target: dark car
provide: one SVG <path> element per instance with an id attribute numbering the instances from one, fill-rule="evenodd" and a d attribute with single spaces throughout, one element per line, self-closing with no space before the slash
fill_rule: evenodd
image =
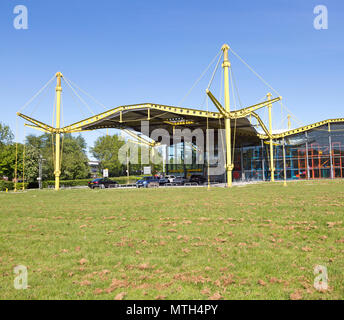
<path id="1" fill-rule="evenodd" d="M 186 179 L 182 177 L 178 176 L 180 177 L 176 177 L 173 181 L 172 184 L 175 185 L 184 185 L 186 181 Z"/>
<path id="2" fill-rule="evenodd" d="M 164 177 L 163 177 L 159 179 L 159 185 L 166 185 L 164 184 L 169 183 L 169 179 L 168 179 Z"/>
<path id="3" fill-rule="evenodd" d="M 116 187 L 118 186 L 118 182 L 112 180 L 108 178 L 98 178 L 93 180 L 89 182 L 88 183 L 88 187 L 92 188 L 90 189 L 98 188 L 105 189 L 103 188 Z"/>
<path id="4" fill-rule="evenodd" d="M 144 187 L 144 188 L 153 187 L 153 186 L 155 187 L 159 186 L 159 179 L 156 178 L 152 176 L 147 176 L 149 177 L 144 177 L 136 182 L 136 186 L 137 188 Z"/>
<path id="5" fill-rule="evenodd" d="M 190 183 L 196 183 L 200 185 L 200 184 L 204 184 L 207 180 L 204 176 L 198 175 L 191 175 L 190 179 L 189 180 Z"/>

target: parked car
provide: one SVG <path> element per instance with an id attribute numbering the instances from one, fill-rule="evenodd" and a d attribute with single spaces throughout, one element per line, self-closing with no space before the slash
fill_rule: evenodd
<path id="1" fill-rule="evenodd" d="M 166 177 L 164 178 L 168 179 L 169 182 L 172 183 L 176 177 L 177 176 L 171 175 L 166 175 Z"/>
<path id="2" fill-rule="evenodd" d="M 159 181 L 159 185 L 166 185 L 164 184 L 169 183 L 169 180 L 167 178 L 163 177 L 164 178 L 160 178 Z"/>
<path id="3" fill-rule="evenodd" d="M 178 177 L 174 178 L 172 183 L 175 185 L 184 185 L 187 180 L 185 178 L 181 177 Z"/>
<path id="4" fill-rule="evenodd" d="M 196 183 L 200 185 L 201 184 L 205 183 L 207 180 L 204 176 L 200 175 L 191 175 L 191 176 L 189 180 L 190 183 Z"/>
<path id="5" fill-rule="evenodd" d="M 147 176 L 149 177 L 144 177 L 136 182 L 136 187 L 138 188 L 142 187 L 146 188 L 151 187 L 158 187 L 159 185 L 159 179 L 156 178 L 152 176 Z"/>
<path id="6" fill-rule="evenodd" d="M 90 187 L 92 189 L 96 188 L 100 188 L 104 189 L 105 188 L 114 187 L 118 186 L 119 183 L 108 178 L 97 178 L 93 180 L 92 181 L 88 182 L 88 187 Z"/>

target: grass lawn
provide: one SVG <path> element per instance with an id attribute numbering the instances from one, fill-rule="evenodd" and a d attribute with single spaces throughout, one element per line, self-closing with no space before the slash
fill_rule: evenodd
<path id="1" fill-rule="evenodd" d="M 228 189 L 218 188 L 191 188 L 107 190 L 62 190 L 58 192 L 50 190 L 0 194 L 0 299 L 115 299 L 245 299 L 344 299 L 344 180 L 290 182 L 286 188 L 280 183 L 265 183 Z M 313 288 L 315 265 L 327 266 L 329 282 L 329 289 L 322 293 Z M 14 277 L 13 268 L 19 264 L 27 266 L 29 288 L 25 290 L 15 290 L 13 285 Z"/>

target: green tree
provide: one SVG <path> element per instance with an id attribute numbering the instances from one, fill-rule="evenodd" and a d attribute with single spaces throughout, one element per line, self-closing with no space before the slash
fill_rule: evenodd
<path id="1" fill-rule="evenodd" d="M 8 144 L 0 145 L 0 178 L 4 177 L 8 177 L 9 180 L 12 180 L 14 177 L 15 166 L 16 160 L 16 149 L 15 145 Z"/>
<path id="2" fill-rule="evenodd" d="M 93 155 L 100 163 L 100 169 L 109 168 L 109 176 L 117 176 L 126 175 L 126 171 L 127 167 L 125 159 L 123 159 L 124 155 L 122 157 L 122 162 L 120 161 L 119 156 L 119 151 L 126 141 L 121 140 L 117 134 L 112 136 L 104 136 L 100 137 L 96 140 L 93 148 L 90 149 Z M 141 152 L 145 149 L 146 154 L 149 147 L 143 144 L 139 145 L 133 142 L 128 141 L 127 144 L 129 151 L 129 160 L 134 158 L 135 163 L 131 162 L 129 164 L 129 168 L 130 174 L 141 174 L 144 165 L 141 162 Z M 154 164 L 150 161 L 150 165 L 152 169 L 152 173 L 161 172 L 162 170 L 162 164 Z M 137 152 L 137 157 L 130 155 L 131 152 Z M 157 149 L 154 156 L 158 156 Z M 149 153 L 152 153 L 151 149 Z M 159 154 L 160 158 L 162 156 Z M 121 151 L 123 152 L 123 148 Z"/>
<path id="3" fill-rule="evenodd" d="M 38 175 L 39 158 L 41 154 L 45 160 L 43 163 L 43 179 L 54 179 L 54 156 L 55 142 L 51 134 L 46 133 L 38 136 L 32 135 L 26 136 L 25 151 L 25 157 L 24 166 L 25 180 L 29 182 L 36 182 Z M 86 154 L 86 142 L 82 136 L 73 137 L 71 134 L 65 134 L 62 140 L 62 147 L 61 179 L 74 179 L 89 178 L 89 173 L 88 160 Z M 0 177 L 7 176 L 11 181 L 15 176 L 15 170 L 17 162 L 17 178 L 22 181 L 23 171 L 23 157 L 24 145 L 19 143 L 16 145 L 13 141 L 13 133 L 7 125 L 0 123 Z"/>
<path id="4" fill-rule="evenodd" d="M 38 153 L 38 155 L 42 155 L 43 159 L 44 159 L 42 168 L 43 180 L 50 180 L 54 179 L 54 159 L 53 155 L 54 151 L 54 146 L 53 135 L 46 133 L 38 136 L 34 135 L 28 135 L 26 138 L 26 144 L 36 149 Z M 37 165 L 38 167 L 38 162 Z"/>
<path id="5" fill-rule="evenodd" d="M 88 160 L 86 154 L 86 142 L 82 136 L 73 137 L 71 134 L 65 134 L 61 142 L 62 153 L 61 164 L 61 179 L 69 180 L 87 178 L 89 177 L 89 173 Z M 45 160 L 43 163 L 43 179 L 54 179 L 54 167 L 55 141 L 51 134 L 47 134 L 39 135 L 41 136 L 30 135 L 26 137 L 27 145 L 31 146 L 37 150 L 39 157 L 40 153 Z"/>
<path id="6" fill-rule="evenodd" d="M 80 179 L 89 177 L 90 171 L 88 164 L 88 159 L 85 152 L 86 144 L 85 140 L 80 136 L 74 138 L 69 134 L 64 137 L 63 146 L 62 160 L 61 167 L 61 179 L 66 180 Z"/>
<path id="7" fill-rule="evenodd" d="M 39 150 L 31 145 L 27 144 L 25 147 L 25 165 L 24 169 L 25 179 L 26 182 L 36 182 L 39 175 Z"/>
<path id="8" fill-rule="evenodd" d="M 12 132 L 9 126 L 6 125 L 0 122 L 0 146 L 3 145 L 7 145 L 13 142 L 13 137 L 14 137 Z"/>
<path id="9" fill-rule="evenodd" d="M 16 160 L 15 159 L 16 149 L 14 144 L 12 144 L 13 138 L 13 134 L 10 128 L 6 125 L 0 122 L 0 178 L 4 177 L 8 177 L 10 181 L 14 176 L 15 164 Z"/>
<path id="10" fill-rule="evenodd" d="M 125 142 L 121 140 L 118 135 L 109 135 L 100 137 L 95 141 L 94 146 L 91 150 L 93 155 L 100 163 L 100 170 L 107 168 L 109 169 L 109 176 L 120 176 L 125 174 L 125 165 L 121 164 L 118 158 L 119 150 L 124 144 Z"/>

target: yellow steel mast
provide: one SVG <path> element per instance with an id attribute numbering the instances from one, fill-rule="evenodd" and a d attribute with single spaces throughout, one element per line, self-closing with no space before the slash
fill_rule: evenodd
<path id="1" fill-rule="evenodd" d="M 288 130 L 292 129 L 291 128 L 291 116 L 289 113 L 287 117 L 288 119 Z"/>
<path id="2" fill-rule="evenodd" d="M 229 116 L 225 116 L 225 121 L 226 145 L 226 156 L 227 162 L 226 160 L 227 183 L 227 187 L 232 187 L 232 170 L 233 168 L 231 156 L 231 125 Z M 224 70 L 224 92 L 225 106 L 225 110 L 229 115 L 230 111 L 230 103 L 229 80 L 229 73 L 230 63 L 228 59 L 228 53 L 229 47 L 226 43 L 222 46 L 223 56 L 223 62 L 222 66 Z"/>
<path id="3" fill-rule="evenodd" d="M 270 142 L 270 163 L 271 179 L 272 183 L 274 180 L 274 170 L 275 172 L 274 163 L 273 150 L 272 131 L 272 103 L 268 104 L 269 118 L 269 124 Z M 267 95 L 267 99 L 270 100 L 271 100 L 272 93 L 268 93 Z"/>
<path id="4" fill-rule="evenodd" d="M 62 90 L 61 83 L 61 79 L 63 76 L 61 72 L 57 72 L 59 73 L 56 73 L 57 82 L 56 91 L 56 132 L 55 136 L 56 140 L 55 150 L 55 173 L 54 171 L 55 177 L 55 190 L 59 190 L 60 186 L 60 176 L 61 172 L 60 163 L 60 151 L 61 153 L 60 146 L 60 124 L 61 102 L 61 96 Z"/>

